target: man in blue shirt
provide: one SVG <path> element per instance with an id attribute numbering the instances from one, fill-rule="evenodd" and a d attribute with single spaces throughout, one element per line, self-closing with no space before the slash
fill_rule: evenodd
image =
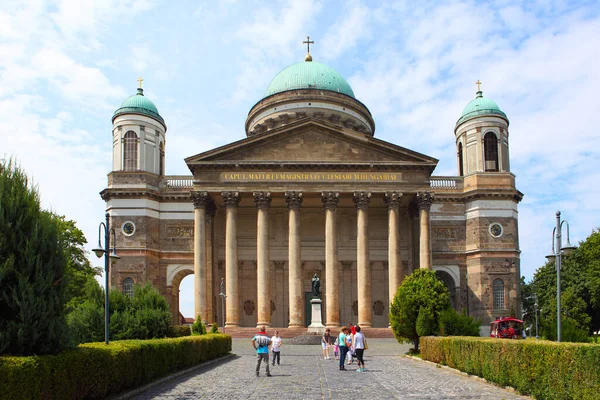
<path id="1" fill-rule="evenodd" d="M 257 378 L 260 374 L 260 366 L 262 361 L 264 360 L 266 365 L 266 376 L 271 377 L 269 366 L 269 348 L 271 340 L 265 331 L 265 326 L 261 326 L 259 332 L 253 337 L 252 342 L 253 346 L 257 352 L 257 357 L 256 374 Z"/>

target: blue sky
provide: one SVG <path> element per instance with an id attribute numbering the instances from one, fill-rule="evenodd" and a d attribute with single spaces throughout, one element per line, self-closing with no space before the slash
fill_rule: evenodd
<path id="1" fill-rule="evenodd" d="M 560 209 L 571 224 L 572 240 L 582 240 L 600 225 L 600 134 L 600 107 L 597 99 L 600 88 L 600 4 L 596 2 L 541 1 L 449 2 L 427 1 L 241 1 L 229 0 L 198 2 L 85 0 L 1 2 L 0 20 L 0 155 L 15 156 L 40 188 L 44 205 L 77 221 L 93 246 L 97 236 L 97 224 L 103 219 L 104 205 L 98 194 L 106 185 L 106 175 L 111 167 L 111 115 L 125 97 L 135 93 L 137 76 L 143 75 L 145 94 L 154 101 L 167 124 L 167 174 L 188 174 L 183 158 L 243 138 L 246 113 L 262 96 L 272 78 L 287 65 L 303 60 L 305 49 L 300 43 L 308 35 L 317 42 L 310 49 L 315 61 L 327 63 L 347 78 L 358 99 L 368 106 L 377 122 L 376 137 L 440 159 L 435 175 L 456 175 L 454 126 L 464 106 L 474 97 L 478 78 L 485 96 L 494 99 L 510 119 L 511 168 L 525 197 L 519 207 L 521 271 L 529 280 L 549 252 L 555 211 Z M 191 278 L 185 278 L 182 288 L 184 314 L 192 316 Z"/>

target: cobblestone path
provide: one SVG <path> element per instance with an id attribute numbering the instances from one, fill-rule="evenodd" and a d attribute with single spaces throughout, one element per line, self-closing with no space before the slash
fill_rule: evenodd
<path id="1" fill-rule="evenodd" d="M 233 339 L 233 352 L 237 356 L 216 363 L 148 390 L 134 399 L 330 399 L 520 399 L 527 398 L 489 384 L 419 361 L 403 358 L 408 349 L 408 345 L 401 346 L 393 339 L 370 339 L 365 359 L 367 372 L 357 374 L 355 364 L 349 365 L 347 371 L 339 371 L 337 359 L 323 360 L 320 346 L 295 346 L 283 344 L 281 355 L 282 365 L 271 367 L 272 377 L 265 377 L 265 367 L 261 365 L 261 377 L 255 377 L 255 355 L 249 339 Z"/>

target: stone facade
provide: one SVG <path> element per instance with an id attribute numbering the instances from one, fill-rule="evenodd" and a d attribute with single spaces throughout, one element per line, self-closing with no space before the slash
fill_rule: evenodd
<path id="1" fill-rule="evenodd" d="M 476 151 L 461 155 L 463 176 L 443 177 L 431 176 L 438 160 L 372 137 L 375 126 L 366 107 L 350 97 L 329 92 L 326 100 L 348 107 L 359 114 L 367 130 L 323 116 L 318 108 L 290 116 L 277 110 L 276 122 L 266 117 L 283 104 L 293 104 L 299 94 L 291 91 L 256 104 L 249 116 L 246 139 L 185 159 L 193 176 L 164 176 L 149 170 L 133 171 L 115 170 L 109 174 L 108 187 L 101 193 L 117 233 L 117 248 L 122 259 L 111 269 L 111 287 L 121 287 L 127 277 L 140 284 L 150 280 L 171 302 L 174 324 L 179 313 L 179 284 L 184 277 L 194 273 L 196 314 L 204 321 L 222 324 L 223 304 L 219 295 L 222 280 L 226 286 L 225 323 L 229 326 L 307 326 L 310 322 L 311 279 L 315 273 L 320 277 L 325 325 L 335 327 L 350 321 L 366 326 L 387 327 L 389 306 L 398 284 L 416 268 L 432 268 L 448 287 L 453 306 L 487 322 L 511 311 L 520 312 L 518 217 L 517 205 L 522 197 L 508 168 L 508 122 L 485 117 L 479 122 L 471 120 L 456 127 L 457 145 L 483 150 L 482 138 L 491 128 L 501 136 L 500 169 L 488 172 Z M 117 123 L 126 124 L 126 116 L 121 115 Z M 314 105 L 306 100 L 303 109 Z M 304 94 L 315 97 L 314 89 Z"/>

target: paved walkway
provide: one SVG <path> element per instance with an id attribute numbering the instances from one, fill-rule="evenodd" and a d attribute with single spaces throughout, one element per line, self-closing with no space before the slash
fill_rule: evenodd
<path id="1" fill-rule="evenodd" d="M 337 359 L 323 360 L 319 346 L 295 346 L 283 344 L 281 355 L 282 365 L 271 367 L 272 377 L 265 377 L 265 367 L 261 365 L 261 377 L 255 377 L 255 355 L 249 339 L 233 339 L 233 352 L 237 356 L 213 364 L 194 372 L 153 388 L 139 395 L 134 399 L 312 399 L 527 399 L 506 390 L 423 362 L 401 357 L 408 351 L 409 345 L 400 345 L 393 339 L 370 339 L 365 359 L 367 371 L 363 373 L 355 373 L 355 364 L 348 366 L 349 371 L 339 371 Z"/>

